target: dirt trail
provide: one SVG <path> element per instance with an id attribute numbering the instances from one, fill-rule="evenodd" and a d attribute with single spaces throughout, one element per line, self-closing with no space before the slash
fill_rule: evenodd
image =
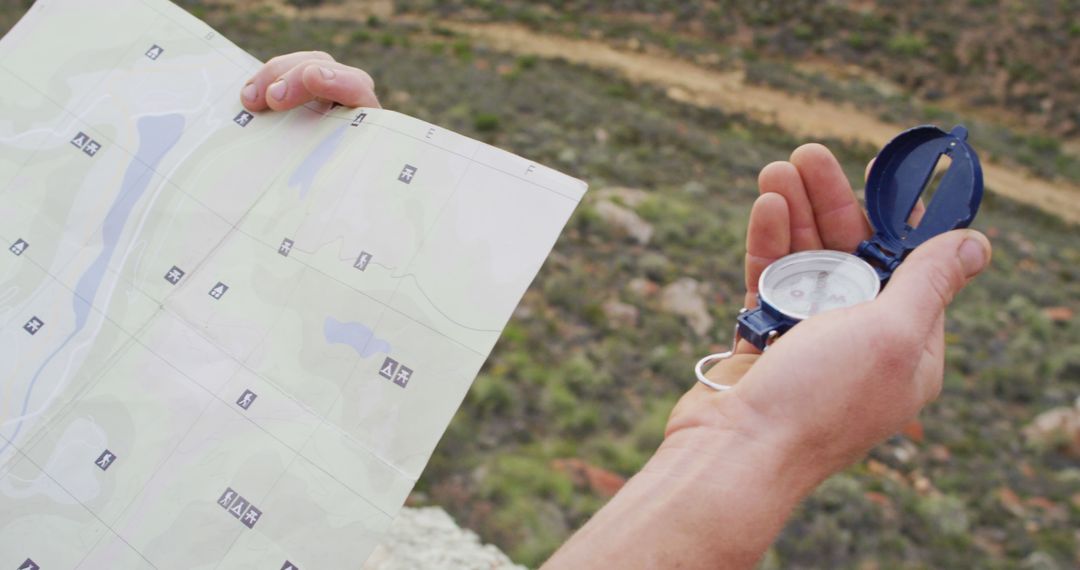
<path id="1" fill-rule="evenodd" d="M 742 72 L 721 72 L 669 57 L 621 51 L 601 42 L 543 35 L 515 25 L 454 23 L 443 21 L 442 25 L 466 35 L 498 51 L 563 60 L 580 65 L 614 71 L 631 81 L 664 87 L 672 99 L 698 106 L 748 114 L 756 119 L 775 124 L 793 134 L 812 140 L 817 136 L 872 144 L 878 148 L 907 126 L 887 123 L 852 106 L 805 98 L 774 89 L 746 84 Z M 1051 182 L 1031 175 L 1023 170 L 983 161 L 985 183 L 989 190 L 1026 204 L 1030 204 L 1072 223 L 1080 223 L 1080 187 L 1064 182 Z"/>

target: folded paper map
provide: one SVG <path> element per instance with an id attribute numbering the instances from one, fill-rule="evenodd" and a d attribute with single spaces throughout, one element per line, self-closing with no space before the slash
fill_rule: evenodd
<path id="1" fill-rule="evenodd" d="M 0 569 L 359 569 L 402 505 L 503 328 L 586 189 L 578 180 L 445 129 L 390 111 L 314 104 L 286 113 L 247 113 L 237 95 L 260 63 L 201 22 L 164 0 L 39 0 L 0 43 L 0 423 Z"/>

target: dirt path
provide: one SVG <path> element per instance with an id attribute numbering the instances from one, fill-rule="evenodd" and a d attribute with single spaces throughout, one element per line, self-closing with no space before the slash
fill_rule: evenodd
<path id="1" fill-rule="evenodd" d="M 798 136 L 812 140 L 816 137 L 829 137 L 881 146 L 906 126 L 887 123 L 852 106 L 805 98 L 770 88 L 746 84 L 742 72 L 720 72 L 668 57 L 621 51 L 601 42 L 543 35 L 515 25 L 454 23 L 443 21 L 443 25 L 468 36 L 497 51 L 563 60 L 576 64 L 618 72 L 632 82 L 662 86 L 672 98 L 689 104 L 747 114 L 765 122 L 773 123 Z M 988 189 L 1022 203 L 1030 204 L 1075 224 L 1080 223 L 1080 187 L 1063 182 L 1052 182 L 1032 176 L 1022 170 L 983 161 L 985 183 Z"/>

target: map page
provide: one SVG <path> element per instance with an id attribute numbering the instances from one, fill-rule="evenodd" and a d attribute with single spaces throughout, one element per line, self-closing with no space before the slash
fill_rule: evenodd
<path id="1" fill-rule="evenodd" d="M 0 458 L 0 569 L 359 569 L 397 513 L 507 321 L 586 189 L 583 182 L 431 124 L 389 111 L 314 104 L 290 112 L 249 114 L 237 96 L 260 62 L 166 0 L 39 0 L 0 43 Z"/>

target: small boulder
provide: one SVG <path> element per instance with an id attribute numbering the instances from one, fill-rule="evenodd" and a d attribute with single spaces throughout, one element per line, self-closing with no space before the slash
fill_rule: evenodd
<path id="1" fill-rule="evenodd" d="M 1067 306 L 1056 306 L 1052 307 L 1046 307 L 1042 309 L 1043 315 L 1049 320 L 1053 322 L 1066 323 L 1072 320 L 1074 316 L 1074 312 L 1073 309 Z"/>
<path id="2" fill-rule="evenodd" d="M 631 280 L 627 285 L 626 289 L 639 297 L 650 297 L 656 294 L 660 291 L 659 285 L 653 281 L 643 277 L 638 277 Z"/>
<path id="3" fill-rule="evenodd" d="M 1040 414 L 1027 426 L 1022 430 L 1028 441 L 1039 447 L 1056 449 L 1071 457 L 1080 459 L 1080 397 L 1074 406 L 1053 408 Z"/>
<path id="4" fill-rule="evenodd" d="M 713 319 L 708 312 L 704 297 L 703 286 L 696 280 L 684 277 L 664 287 L 661 291 L 661 306 L 663 310 L 684 317 L 692 330 L 699 336 L 704 336 L 713 325 Z"/>
<path id="5" fill-rule="evenodd" d="M 652 237 L 654 232 L 652 225 L 645 221 L 634 211 L 606 200 L 601 200 L 594 205 L 594 211 L 605 223 L 619 229 L 642 245 L 648 244 Z"/>
<path id="6" fill-rule="evenodd" d="M 636 307 L 613 298 L 603 302 L 602 309 L 608 322 L 617 327 L 633 327 L 638 324 L 639 316 L 639 309 Z"/>
<path id="7" fill-rule="evenodd" d="M 614 496 L 626 482 L 625 478 L 611 471 L 591 465 L 578 458 L 568 458 L 564 459 L 555 459 L 552 463 L 552 467 L 557 471 L 567 475 L 576 486 L 589 489 L 596 495 L 607 498 Z"/>

